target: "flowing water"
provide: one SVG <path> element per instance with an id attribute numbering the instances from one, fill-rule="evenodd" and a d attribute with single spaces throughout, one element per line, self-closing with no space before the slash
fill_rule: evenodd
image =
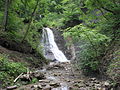
<path id="1" fill-rule="evenodd" d="M 67 60 L 66 56 L 65 56 L 61 50 L 60 51 L 54 39 L 54 35 L 52 30 L 49 28 L 43 28 L 43 37 L 42 41 L 44 49 L 44 54 L 47 59 L 56 60 L 62 62 L 69 62 L 69 60 Z"/>
<path id="2" fill-rule="evenodd" d="M 52 60 L 56 60 L 60 62 L 69 62 L 69 60 L 67 60 L 67 59 L 63 52 L 60 50 L 59 49 L 54 39 L 54 35 L 52 30 L 49 28 L 43 28 L 43 34 L 42 38 L 43 36 L 42 40 L 43 48 L 44 56 L 48 59 Z M 67 84 L 65 83 L 61 83 L 61 87 L 51 89 L 54 90 L 69 90 Z M 60 79 L 58 79 L 53 76 L 48 76 L 47 79 L 53 79 L 54 81 L 54 79 L 58 81 Z"/>

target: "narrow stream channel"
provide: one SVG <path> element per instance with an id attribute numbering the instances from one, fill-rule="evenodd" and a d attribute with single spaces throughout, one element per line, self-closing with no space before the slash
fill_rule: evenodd
<path id="1" fill-rule="evenodd" d="M 59 49 L 54 39 L 54 35 L 52 30 L 49 28 L 43 28 L 43 30 L 42 41 L 44 50 L 42 51 L 44 51 L 44 55 L 47 59 L 54 60 L 61 62 L 69 62 L 69 60 L 67 60 L 67 59 L 63 52 L 60 50 Z M 62 86 L 55 88 L 51 89 L 53 90 L 69 90 L 66 82 L 61 82 L 60 85 Z M 59 78 L 58 79 L 53 76 L 49 76 L 48 78 L 47 76 L 47 79 L 51 79 L 58 80 Z"/>

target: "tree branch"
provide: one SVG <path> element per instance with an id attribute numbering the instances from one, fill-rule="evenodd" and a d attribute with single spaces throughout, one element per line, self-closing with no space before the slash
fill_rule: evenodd
<path id="1" fill-rule="evenodd" d="M 25 34 L 23 38 L 22 43 L 23 43 L 28 34 L 31 24 L 32 20 L 34 16 L 34 14 L 36 10 L 39 3 L 39 0 L 37 0 L 35 7 L 32 13 L 31 14 L 30 22 L 29 23 Z"/>
<path id="2" fill-rule="evenodd" d="M 103 6 L 102 3 L 98 0 L 96 0 L 102 9 L 104 9 L 104 10 L 113 14 L 115 14 L 115 12 L 105 7 L 104 8 L 104 4 Z"/>
<path id="3" fill-rule="evenodd" d="M 101 8 L 111 13 L 115 14 L 115 12 L 102 6 Z"/>

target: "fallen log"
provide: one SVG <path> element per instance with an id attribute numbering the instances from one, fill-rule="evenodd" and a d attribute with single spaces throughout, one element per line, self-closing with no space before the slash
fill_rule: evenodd
<path id="1" fill-rule="evenodd" d="M 7 86 L 7 90 L 12 90 L 17 88 L 17 85 L 12 86 L 8 87 Z"/>
<path id="2" fill-rule="evenodd" d="M 14 81 L 14 84 L 23 74 L 22 72 Z"/>

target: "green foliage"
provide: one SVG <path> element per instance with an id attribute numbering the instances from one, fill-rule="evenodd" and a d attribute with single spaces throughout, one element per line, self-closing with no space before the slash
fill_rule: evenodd
<path id="1" fill-rule="evenodd" d="M 119 54 L 120 56 L 120 51 L 119 50 L 115 52 L 113 57 L 114 57 L 112 60 L 112 62 L 109 66 L 107 72 L 107 73 L 115 83 L 119 83 L 120 81 L 120 66 L 119 68 L 120 64 L 120 58 Z"/>
<path id="2" fill-rule="evenodd" d="M 24 25 L 21 18 L 20 18 L 15 14 L 17 13 L 12 12 L 14 13 L 10 13 L 9 16 L 8 22 L 9 20 L 8 25 L 7 29 L 8 27 L 9 29 L 9 31 L 17 31 L 21 30 L 23 25 Z"/>
<path id="3" fill-rule="evenodd" d="M 120 26 L 120 15 L 119 13 L 120 9 L 119 7 L 120 5 L 118 1 L 116 1 L 110 0 L 112 1 L 106 0 L 77 0 L 75 1 L 80 2 L 82 3 L 78 6 L 82 9 L 80 10 L 78 9 L 80 15 L 76 18 L 78 19 L 78 18 L 84 21 L 84 26 L 82 25 L 77 25 L 71 28 L 67 28 L 64 34 L 65 37 L 72 37 L 74 41 L 74 43 L 79 42 L 80 51 L 79 52 L 78 63 L 77 63 L 80 68 L 82 68 L 83 71 L 91 72 L 92 71 L 102 70 L 104 69 L 105 72 L 106 68 L 101 68 L 103 66 L 108 67 L 103 64 L 102 60 L 108 61 L 102 58 L 107 57 L 109 57 L 109 50 L 114 49 L 114 45 L 119 45 L 120 39 Z M 71 1 L 66 0 L 62 2 L 64 2 L 68 4 Z M 105 65 L 108 65 L 113 61 L 109 59 L 109 63 Z M 68 17 L 71 15 L 68 13 L 67 14 L 66 16 Z M 70 11 L 68 8 L 65 12 L 68 12 Z M 75 7 L 77 8 L 77 3 Z M 111 55 L 115 52 L 112 52 Z M 66 5 L 67 8 L 70 4 L 68 6 Z M 71 7 L 74 8 L 74 6 Z M 72 12 L 73 13 L 76 11 Z M 112 70 L 111 73 L 113 72 Z M 115 62 L 114 60 L 113 62 Z M 85 9 L 87 10 L 84 10 Z M 74 14 L 73 15 L 74 17 Z"/>
<path id="4" fill-rule="evenodd" d="M 21 63 L 13 62 L 9 61 L 8 56 L 3 54 L 0 54 L 0 83 L 1 81 L 3 86 L 4 86 L 13 84 L 13 80 L 20 74 L 26 72 L 27 69 L 23 63 Z"/>
<path id="5" fill-rule="evenodd" d="M 28 44 L 32 47 L 31 50 L 34 49 L 35 51 L 35 53 L 39 53 L 40 57 L 41 55 L 42 57 L 40 49 L 42 49 L 38 47 L 40 44 L 40 39 L 41 33 L 40 33 L 43 27 L 43 22 L 41 20 L 43 19 L 38 16 L 41 15 L 45 12 L 46 12 L 46 9 L 44 8 L 43 10 L 43 7 L 48 7 L 46 6 L 49 4 L 45 3 L 49 1 L 47 0 L 48 1 L 43 0 L 13 0 L 14 1 L 10 1 L 9 6 L 8 13 L 7 17 L 8 16 L 7 28 L 7 32 L 3 32 L 1 36 L 3 36 L 12 42 L 21 43 L 23 41 L 27 43 Z M 1 7 L 0 14 L 0 30 L 2 30 L 4 26 L 3 25 L 5 9 L 4 10 L 5 6 L 4 8 L 5 4 L 5 2 L 1 1 L 0 1 L 2 5 L 0 7 Z M 36 5 L 37 1 L 39 1 L 37 8 Z M 26 38 L 23 40 L 23 39 L 25 35 L 26 35 Z M 34 11 L 35 7 L 36 7 L 35 13 Z M 27 33 L 27 36 L 26 34 L 24 33 Z M 34 14 L 32 13 L 34 12 Z M 28 29 L 28 33 L 27 31 Z"/>
<path id="6" fill-rule="evenodd" d="M 51 27 L 60 27 L 64 25 L 63 23 L 64 19 L 63 16 L 56 13 L 50 13 L 46 15 L 45 16 L 42 20 L 44 26 L 45 25 Z"/>
<path id="7" fill-rule="evenodd" d="M 34 83 L 38 82 L 38 79 L 37 78 L 33 78 L 31 82 L 29 83 Z"/>
<path id="8" fill-rule="evenodd" d="M 0 11 L 0 22 L 4 21 L 3 20 L 3 12 Z M 1 28 L 1 27 L 0 26 L 0 28 Z"/>
<path id="9" fill-rule="evenodd" d="M 85 26 L 81 25 L 79 25 L 75 26 L 76 27 L 66 29 L 67 32 L 64 33 L 64 37 L 68 37 L 68 36 L 73 38 L 75 43 L 76 41 L 80 43 L 80 49 L 79 53 L 80 51 L 79 62 L 79 66 L 85 71 L 94 71 L 98 70 L 100 63 L 99 57 L 102 53 L 103 54 L 104 51 L 106 47 L 108 42 L 110 41 L 109 37 L 108 37 L 104 35 L 99 33 L 97 30 L 89 28 Z"/>
<path id="10" fill-rule="evenodd" d="M 79 42 L 80 51 L 78 52 L 80 53 L 78 63 L 84 71 L 89 71 L 87 72 L 99 70 L 101 66 L 105 66 L 102 63 L 103 57 L 106 56 L 109 51 L 114 45 L 119 44 L 120 40 L 120 4 L 119 0 L 39 0 L 38 6 L 37 6 L 35 11 L 36 1 L 38 0 L 12 0 L 9 5 L 10 6 L 8 10 L 9 12 L 8 17 L 8 21 L 7 26 L 8 30 L 7 35 L 5 32 L 5 36 L 13 40 L 17 42 L 23 41 L 27 41 L 35 51 L 41 55 L 42 59 L 44 59 L 44 58 L 41 54 L 41 50 L 39 40 L 40 42 L 41 32 L 43 31 L 41 31 L 44 26 L 53 27 L 64 27 L 64 28 L 68 27 L 65 31 L 64 35 L 67 39 L 67 37 L 72 37 L 74 41 L 74 43 Z M 4 28 L 3 27 L 3 21 L 5 9 L 4 10 L 5 2 L 1 1 L 0 2 L 0 29 Z M 83 25 L 78 25 L 80 20 L 84 21 L 83 22 Z M 34 60 L 32 59 L 28 59 L 32 61 Z M 109 60 L 110 63 L 113 60 Z M 17 65 L 13 64 L 11 65 L 15 66 Z M 3 74 L 4 77 L 7 74 Z M 23 39 L 24 35 L 26 37 Z M 114 52 L 110 53 L 113 54 Z M 72 24 L 71 26 L 69 25 Z"/>

